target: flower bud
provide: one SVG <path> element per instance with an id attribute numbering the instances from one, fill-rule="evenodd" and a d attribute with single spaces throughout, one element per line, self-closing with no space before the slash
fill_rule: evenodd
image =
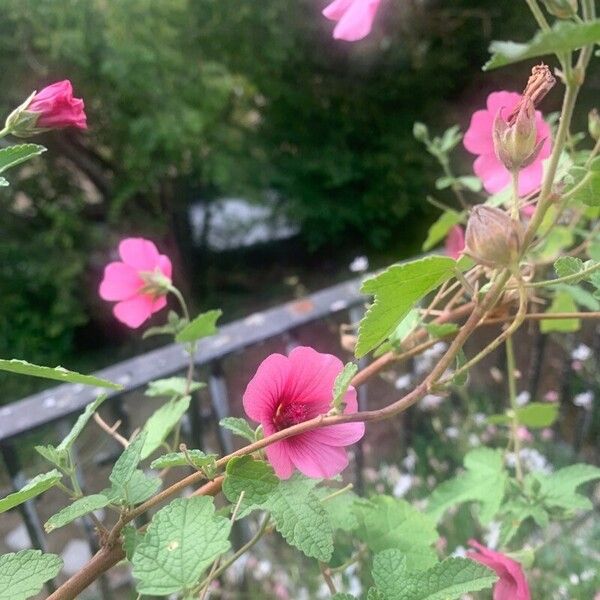
<path id="1" fill-rule="evenodd" d="M 512 219 L 503 211 L 497 208 L 485 205 L 477 205 L 472 210 L 467 225 L 465 237 L 465 253 L 481 264 L 493 267 L 509 267 L 516 266 L 521 253 L 524 236 L 524 231 L 521 223 Z"/>
<path id="2" fill-rule="evenodd" d="M 563 19 L 568 19 L 577 14 L 578 6 L 578 0 L 542 0 L 548 12 L 554 16 Z"/>
<path id="3" fill-rule="evenodd" d="M 589 112 L 588 117 L 588 130 L 591 137 L 595 140 L 600 139 L 600 115 L 595 107 Z"/>
<path id="4" fill-rule="evenodd" d="M 530 96 L 523 96 L 517 111 L 512 119 L 507 122 L 502 115 L 502 108 L 498 112 L 493 123 L 493 139 L 495 152 L 498 158 L 510 172 L 517 171 L 531 164 L 537 157 L 545 140 L 541 140 L 536 145 L 537 131 L 535 117 L 535 108 Z"/>

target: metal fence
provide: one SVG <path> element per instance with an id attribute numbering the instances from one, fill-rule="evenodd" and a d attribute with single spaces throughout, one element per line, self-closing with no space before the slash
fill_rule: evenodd
<path id="1" fill-rule="evenodd" d="M 171 376 L 185 369 L 189 359 L 181 345 L 171 344 L 119 363 L 94 373 L 99 377 L 121 384 L 124 389 L 115 391 L 74 384 L 63 384 L 41 392 L 0 408 L 0 452 L 11 481 L 11 487 L 16 491 L 27 482 L 16 446 L 20 437 L 37 429 L 51 425 L 57 428 L 59 433 L 67 432 L 73 418 L 101 393 L 108 393 L 106 403 L 127 430 L 127 416 L 123 408 L 124 395 L 143 387 L 151 380 Z M 351 322 L 356 322 L 362 314 L 365 298 L 358 292 L 362 278 L 357 278 L 320 291 L 305 297 L 224 325 L 215 336 L 201 341 L 195 356 L 195 364 L 208 370 L 208 389 L 210 400 L 210 426 L 214 428 L 222 453 L 232 451 L 232 440 L 229 433 L 218 426 L 219 419 L 229 414 L 228 386 L 221 363 L 225 358 L 250 346 L 284 335 L 290 347 L 294 345 L 294 328 L 345 312 Z M 34 498 L 12 510 L 19 511 L 33 547 L 46 551 L 46 539 Z M 203 448 L 203 429 L 206 425 L 206 415 L 202 414 L 198 398 L 194 398 L 189 411 L 190 437 L 195 447 Z M 362 448 L 359 443 L 356 449 L 354 474 L 357 487 L 362 487 Z M 91 520 L 83 519 L 84 528 L 92 553 L 98 549 Z M 99 594 L 104 599 L 112 598 L 108 582 L 105 578 L 99 582 Z M 367 401 L 367 391 L 364 385 L 359 390 L 359 408 L 364 411 Z M 47 589 L 52 591 L 55 587 L 54 582 L 48 582 Z"/>

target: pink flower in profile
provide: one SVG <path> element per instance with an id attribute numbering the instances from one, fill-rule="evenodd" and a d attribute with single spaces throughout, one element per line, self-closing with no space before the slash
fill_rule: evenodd
<path id="1" fill-rule="evenodd" d="M 459 225 L 455 225 L 450 230 L 445 239 L 445 251 L 446 255 L 456 260 L 459 258 L 463 251 L 465 246 L 465 237 L 463 228 Z"/>
<path id="2" fill-rule="evenodd" d="M 482 180 L 486 191 L 493 194 L 505 188 L 511 182 L 511 175 L 496 155 L 494 148 L 493 135 L 493 126 L 495 117 L 501 110 L 503 114 L 509 114 L 517 105 L 521 98 L 521 94 L 505 91 L 498 91 L 490 94 L 487 99 L 487 109 L 479 110 L 472 115 L 469 127 L 464 137 L 464 146 L 470 153 L 478 155 L 474 163 L 474 172 Z M 551 133 L 549 125 L 545 122 L 540 111 L 535 111 L 535 117 L 537 133 L 536 142 L 545 140 L 537 158 L 531 164 L 520 171 L 519 176 L 519 195 L 525 196 L 537 190 L 540 186 L 543 175 L 543 160 L 551 154 Z"/>
<path id="3" fill-rule="evenodd" d="M 309 347 L 296 347 L 288 357 L 280 354 L 272 354 L 261 363 L 245 391 L 243 398 L 243 405 L 247 416 L 262 424 L 266 436 L 330 411 L 334 381 L 343 368 L 342 362 L 333 355 L 320 353 Z M 295 468 L 308 477 L 319 478 L 330 478 L 340 473 L 348 465 L 348 456 L 344 447 L 361 439 L 364 434 L 364 423 L 348 423 L 313 429 L 274 443 L 266 447 L 267 457 L 279 478 L 286 479 L 291 476 Z M 356 413 L 357 407 L 356 390 L 350 386 L 344 399 L 346 404 L 345 413 Z"/>
<path id="4" fill-rule="evenodd" d="M 141 238 L 128 238 L 119 243 L 119 252 L 122 262 L 112 262 L 105 267 L 104 276 L 99 288 L 99 294 L 105 300 L 118 302 L 112 310 L 116 318 L 131 328 L 137 328 L 153 314 L 166 306 L 166 295 L 171 282 L 172 266 L 169 257 L 159 254 L 154 242 Z"/>
<path id="5" fill-rule="evenodd" d="M 493 595 L 493 600 L 531 600 L 531 597 L 528 584 L 521 565 L 519 563 L 505 555 L 487 548 L 474 540 L 469 540 L 468 544 L 477 550 L 468 552 L 467 555 L 471 559 L 483 564 L 495 571 L 499 578 L 494 588 Z"/>
<path id="6" fill-rule="evenodd" d="M 337 22 L 333 35 L 335 39 L 340 39 L 348 41 L 357 41 L 362 39 L 370 33 L 374 19 L 381 0 L 335 0 L 323 10 L 323 15 L 329 19 Z"/>
<path id="7" fill-rule="evenodd" d="M 82 129 L 87 128 L 86 115 L 84 111 L 84 101 L 78 98 L 74 98 L 72 84 L 68 79 L 50 85 L 44 88 L 34 96 L 26 108 L 27 112 L 40 113 L 36 123 L 37 128 L 49 129 L 62 128 L 71 126 Z"/>

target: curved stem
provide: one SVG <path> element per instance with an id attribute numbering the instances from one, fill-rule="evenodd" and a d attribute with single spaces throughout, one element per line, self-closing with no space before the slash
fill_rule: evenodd
<path id="1" fill-rule="evenodd" d="M 537 282 L 528 283 L 524 285 L 529 288 L 540 288 L 563 283 L 576 282 L 599 270 L 600 270 L 600 262 L 594 265 L 571 275 L 561 277 L 554 279 Z"/>
<path id="2" fill-rule="evenodd" d="M 187 304 L 182 294 L 179 289 L 172 285 L 170 285 L 168 289 L 177 299 L 180 305 L 184 317 L 189 323 L 190 317 L 188 309 Z"/>

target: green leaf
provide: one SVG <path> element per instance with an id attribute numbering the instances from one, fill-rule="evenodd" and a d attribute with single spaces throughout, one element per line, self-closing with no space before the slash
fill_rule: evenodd
<path id="1" fill-rule="evenodd" d="M 54 469 L 46 473 L 38 475 L 33 478 L 24 486 L 18 491 L 8 495 L 4 498 L 0 499 L 0 513 L 4 512 L 27 501 L 28 500 L 41 494 L 56 485 L 62 479 L 62 475 L 58 470 Z"/>
<path id="2" fill-rule="evenodd" d="M 279 480 L 274 473 L 272 467 L 262 460 L 256 460 L 249 456 L 233 457 L 227 464 L 225 479 L 223 483 L 223 493 L 231 503 L 237 504 L 240 494 L 244 493 L 238 512 L 237 518 L 242 518 L 254 510 L 263 506 L 275 491 L 279 484 Z"/>
<path id="3" fill-rule="evenodd" d="M 60 366 L 53 368 L 35 365 L 22 360 L 12 359 L 13 360 L 0 359 L 0 370 L 26 375 L 60 381 L 64 383 L 79 383 L 94 386 L 119 390 L 124 386 L 92 376 L 80 374 L 66 369 Z"/>
<path id="4" fill-rule="evenodd" d="M 322 562 L 329 562 L 333 552 L 333 530 L 326 511 L 322 503 L 311 489 L 315 483 L 296 476 L 287 480 L 281 481 L 269 497 L 264 507 L 271 512 L 277 530 L 287 542 L 302 551 L 306 556 L 315 558 Z"/>
<path id="5" fill-rule="evenodd" d="M 437 562 L 436 553 L 432 546 L 439 538 L 435 525 L 435 521 L 429 516 L 420 512 L 406 501 L 388 496 L 380 495 L 367 500 L 357 500 L 354 505 L 354 512 L 359 522 L 359 527 L 354 534 L 365 543 L 372 551 L 377 552 L 388 549 L 394 548 L 406 555 L 407 567 L 409 571 L 422 570 L 427 568 Z"/>
<path id="6" fill-rule="evenodd" d="M 380 591 L 375 588 L 369 588 L 367 596 L 367 600 L 386 600 L 386 598 L 384 594 Z"/>
<path id="7" fill-rule="evenodd" d="M 216 322 L 222 314 L 222 311 L 217 309 L 206 312 L 199 315 L 181 330 L 176 336 L 176 341 L 180 343 L 187 343 L 194 342 L 202 338 L 214 335 L 217 331 Z"/>
<path id="8" fill-rule="evenodd" d="M 46 148 L 40 145 L 27 143 L 29 144 L 19 144 L 0 149 L 0 173 L 2 173 L 8 169 L 39 155 L 46 151 Z"/>
<path id="9" fill-rule="evenodd" d="M 575 275 L 581 272 L 585 268 L 584 263 L 581 259 L 569 256 L 562 256 L 557 259 L 554 264 L 554 268 L 556 273 L 559 278 Z M 577 279 L 572 282 L 576 283 Z"/>
<path id="10" fill-rule="evenodd" d="M 122 532 L 123 540 L 123 549 L 125 552 L 127 560 L 131 562 L 134 554 L 140 541 L 143 539 L 144 535 L 138 531 L 138 529 L 134 526 L 129 524 L 124 527 Z"/>
<path id="11" fill-rule="evenodd" d="M 59 453 L 66 452 L 70 450 L 74 443 L 96 411 L 106 398 L 106 395 L 102 395 L 98 397 L 91 403 L 87 405 L 83 413 L 78 418 L 70 431 L 55 450 Z"/>
<path id="12" fill-rule="evenodd" d="M 70 505 L 64 508 L 54 515 L 44 524 L 44 528 L 47 533 L 64 526 L 69 523 L 82 516 L 89 513 L 106 507 L 109 503 L 109 498 L 102 494 L 95 494 L 77 499 Z"/>
<path id="13" fill-rule="evenodd" d="M 356 600 L 356 597 L 350 594 L 344 593 L 336 593 L 333 597 L 332 595 L 332 600 Z"/>
<path id="14" fill-rule="evenodd" d="M 458 182 L 464 187 L 468 189 L 473 192 L 480 192 L 482 188 L 482 181 L 478 177 L 472 176 L 458 176 Z"/>
<path id="15" fill-rule="evenodd" d="M 360 524 L 358 519 L 354 511 L 355 503 L 360 500 L 357 495 L 349 491 L 331 498 L 327 498 L 328 495 L 335 491 L 330 488 L 320 487 L 314 491 L 319 497 L 329 516 L 333 528 L 349 532 L 357 529 Z"/>
<path id="16" fill-rule="evenodd" d="M 429 251 L 441 242 L 446 236 L 452 227 L 460 223 L 464 217 L 464 213 L 452 210 L 448 210 L 440 215 L 438 219 L 431 226 L 428 231 L 427 237 L 422 247 L 423 251 Z"/>
<path id="17" fill-rule="evenodd" d="M 574 241 L 574 235 L 571 230 L 563 226 L 553 226 L 539 247 L 535 249 L 536 258 L 541 261 L 550 261 L 555 259 L 557 255 L 563 252 L 566 248 L 571 247 Z"/>
<path id="18" fill-rule="evenodd" d="M 551 426 L 556 420 L 558 416 L 559 408 L 558 404 L 533 402 L 525 406 L 517 409 L 516 413 L 519 423 L 529 428 L 542 428 Z"/>
<path id="19" fill-rule="evenodd" d="M 426 329 L 431 336 L 435 338 L 443 338 L 455 333 L 459 330 L 458 324 L 452 323 L 444 323 L 440 324 L 431 322 L 425 325 Z"/>
<path id="20" fill-rule="evenodd" d="M 191 396 L 185 396 L 183 397 L 171 400 L 158 409 L 147 421 L 142 431 L 146 434 L 146 440 L 141 455 L 141 460 L 145 459 L 161 446 L 163 442 L 179 422 L 189 408 Z"/>
<path id="21" fill-rule="evenodd" d="M 205 383 L 192 381 L 190 384 L 189 389 L 187 389 L 187 379 L 184 377 L 173 377 L 149 382 L 145 395 L 151 397 L 157 397 L 164 396 L 168 397 L 181 396 L 185 396 L 205 387 Z"/>
<path id="22" fill-rule="evenodd" d="M 47 445 L 45 446 L 35 446 L 35 450 L 50 463 L 60 468 L 64 468 L 68 463 L 68 453 L 65 449 L 60 451 L 52 445 Z"/>
<path id="23" fill-rule="evenodd" d="M 504 496 L 508 477 L 503 465 L 502 451 L 485 448 L 477 448 L 466 454 L 464 461 L 466 472 L 458 475 L 438 485 L 431 494 L 426 512 L 437 522 L 449 508 L 467 502 L 477 502 L 480 506 L 480 512 L 479 517 L 482 523 L 488 523 L 499 510 Z"/>
<path id="24" fill-rule="evenodd" d="M 561 284 L 557 284 L 555 287 L 556 290 L 568 293 L 577 305 L 592 311 L 600 310 L 600 301 L 592 293 L 580 286 Z"/>
<path id="25" fill-rule="evenodd" d="M 195 468 L 202 469 L 214 466 L 217 458 L 217 454 L 207 454 L 200 450 L 196 449 L 189 449 L 185 452 L 174 452 L 163 455 L 154 460 L 150 465 L 152 469 L 161 470 L 167 468 L 186 466 L 190 466 L 190 461 Z"/>
<path id="26" fill-rule="evenodd" d="M 256 439 L 255 431 L 244 418 L 230 417 L 224 417 L 219 422 L 220 426 L 253 443 Z"/>
<path id="27" fill-rule="evenodd" d="M 455 372 L 452 377 L 452 383 L 457 386 L 463 386 L 467 384 L 469 374 L 467 370 L 456 374 Z M 457 354 L 455 362 L 456 366 L 456 371 L 459 371 L 468 361 L 463 349 L 461 348 Z"/>
<path id="28" fill-rule="evenodd" d="M 558 332 L 565 333 L 579 331 L 581 324 L 580 319 L 572 318 L 567 319 L 542 319 L 540 322 L 540 329 L 542 333 Z M 555 295 L 553 300 L 546 312 L 550 314 L 554 313 L 573 312 L 577 312 L 577 307 L 571 295 L 567 292 L 563 290 L 559 290 Z"/>
<path id="29" fill-rule="evenodd" d="M 576 491 L 579 486 L 587 482 L 600 479 L 600 468 L 586 464 L 576 464 L 561 469 L 550 474 L 536 474 L 540 487 L 539 494 L 545 506 L 561 508 L 569 510 L 587 510 L 593 508 L 590 500 Z"/>
<path id="30" fill-rule="evenodd" d="M 358 371 L 358 365 L 352 362 L 348 362 L 344 367 L 343 370 L 339 373 L 334 382 L 333 389 L 333 397 L 331 405 L 332 409 L 339 414 L 343 413 L 345 406 L 345 397 L 352 380 Z"/>
<path id="31" fill-rule="evenodd" d="M 455 261 L 449 257 L 431 256 L 407 263 L 392 266 L 382 273 L 365 281 L 361 289 L 362 293 L 375 295 L 375 300 L 361 321 L 355 355 L 360 358 L 387 338 L 415 304 L 427 294 L 452 277 L 454 273 Z"/>
<path id="32" fill-rule="evenodd" d="M 230 522 L 226 519 L 215 515 L 213 499 L 208 497 L 193 497 L 188 499 L 177 499 L 155 514 L 144 536 L 138 543 L 132 558 L 133 575 L 138 582 L 136 588 L 139 593 L 163 596 L 189 590 L 198 583 L 201 576 L 210 564 L 231 547 L 228 538 L 230 531 Z"/>
<path id="33" fill-rule="evenodd" d="M 123 452 L 119 457 L 116 462 L 108 478 L 115 488 L 120 489 L 124 488 L 131 479 L 138 466 L 141 459 L 141 455 L 147 435 L 145 431 L 141 431 Z"/>
<path id="34" fill-rule="evenodd" d="M 486 567 L 470 559 L 456 558 L 449 558 L 437 564 L 426 571 L 411 573 L 407 571 L 406 558 L 400 550 L 390 549 L 375 555 L 372 574 L 377 587 L 384 595 L 387 600 L 453 600 L 461 598 L 464 594 L 490 588 L 497 579 L 496 573 Z"/>
<path id="35" fill-rule="evenodd" d="M 565 188 L 565 193 L 568 193 L 576 187 L 577 189 L 570 198 L 570 202 L 580 202 L 585 205 L 591 207 L 596 207 L 600 206 L 600 170 L 588 170 L 583 167 L 575 166 L 570 169 L 569 174 L 570 183 Z"/>
<path id="36" fill-rule="evenodd" d="M 539 31 L 528 43 L 517 43 L 509 41 L 494 41 L 490 46 L 489 50 L 492 55 L 491 59 L 484 65 L 483 70 L 489 70 L 535 57 L 558 53 L 564 53 L 600 41 L 600 19 L 584 23 L 575 23 L 568 21 L 557 21 L 549 31 Z"/>
<path id="37" fill-rule="evenodd" d="M 162 487 L 162 481 L 160 477 L 146 474 L 143 470 L 137 469 L 133 471 L 131 477 L 124 486 L 114 485 L 109 489 L 103 491 L 102 494 L 109 498 L 110 503 L 117 503 L 132 506 L 142 503 L 154 495 Z"/>
<path id="38" fill-rule="evenodd" d="M 44 583 L 57 576 L 62 567 L 63 562 L 59 556 L 52 554 L 44 554 L 39 550 L 28 549 L 15 553 L 11 553 L 0 556 L 0 600 L 25 600 L 38 594 L 41 590 Z"/>
<path id="39" fill-rule="evenodd" d="M 537 504 L 533 504 L 517 498 L 504 504 L 502 508 L 502 513 L 508 515 L 503 520 L 500 532 L 500 543 L 504 546 L 508 544 L 516 534 L 524 521 L 532 517 L 540 527 L 545 528 L 548 526 L 549 522 L 548 514 L 544 508 Z"/>

